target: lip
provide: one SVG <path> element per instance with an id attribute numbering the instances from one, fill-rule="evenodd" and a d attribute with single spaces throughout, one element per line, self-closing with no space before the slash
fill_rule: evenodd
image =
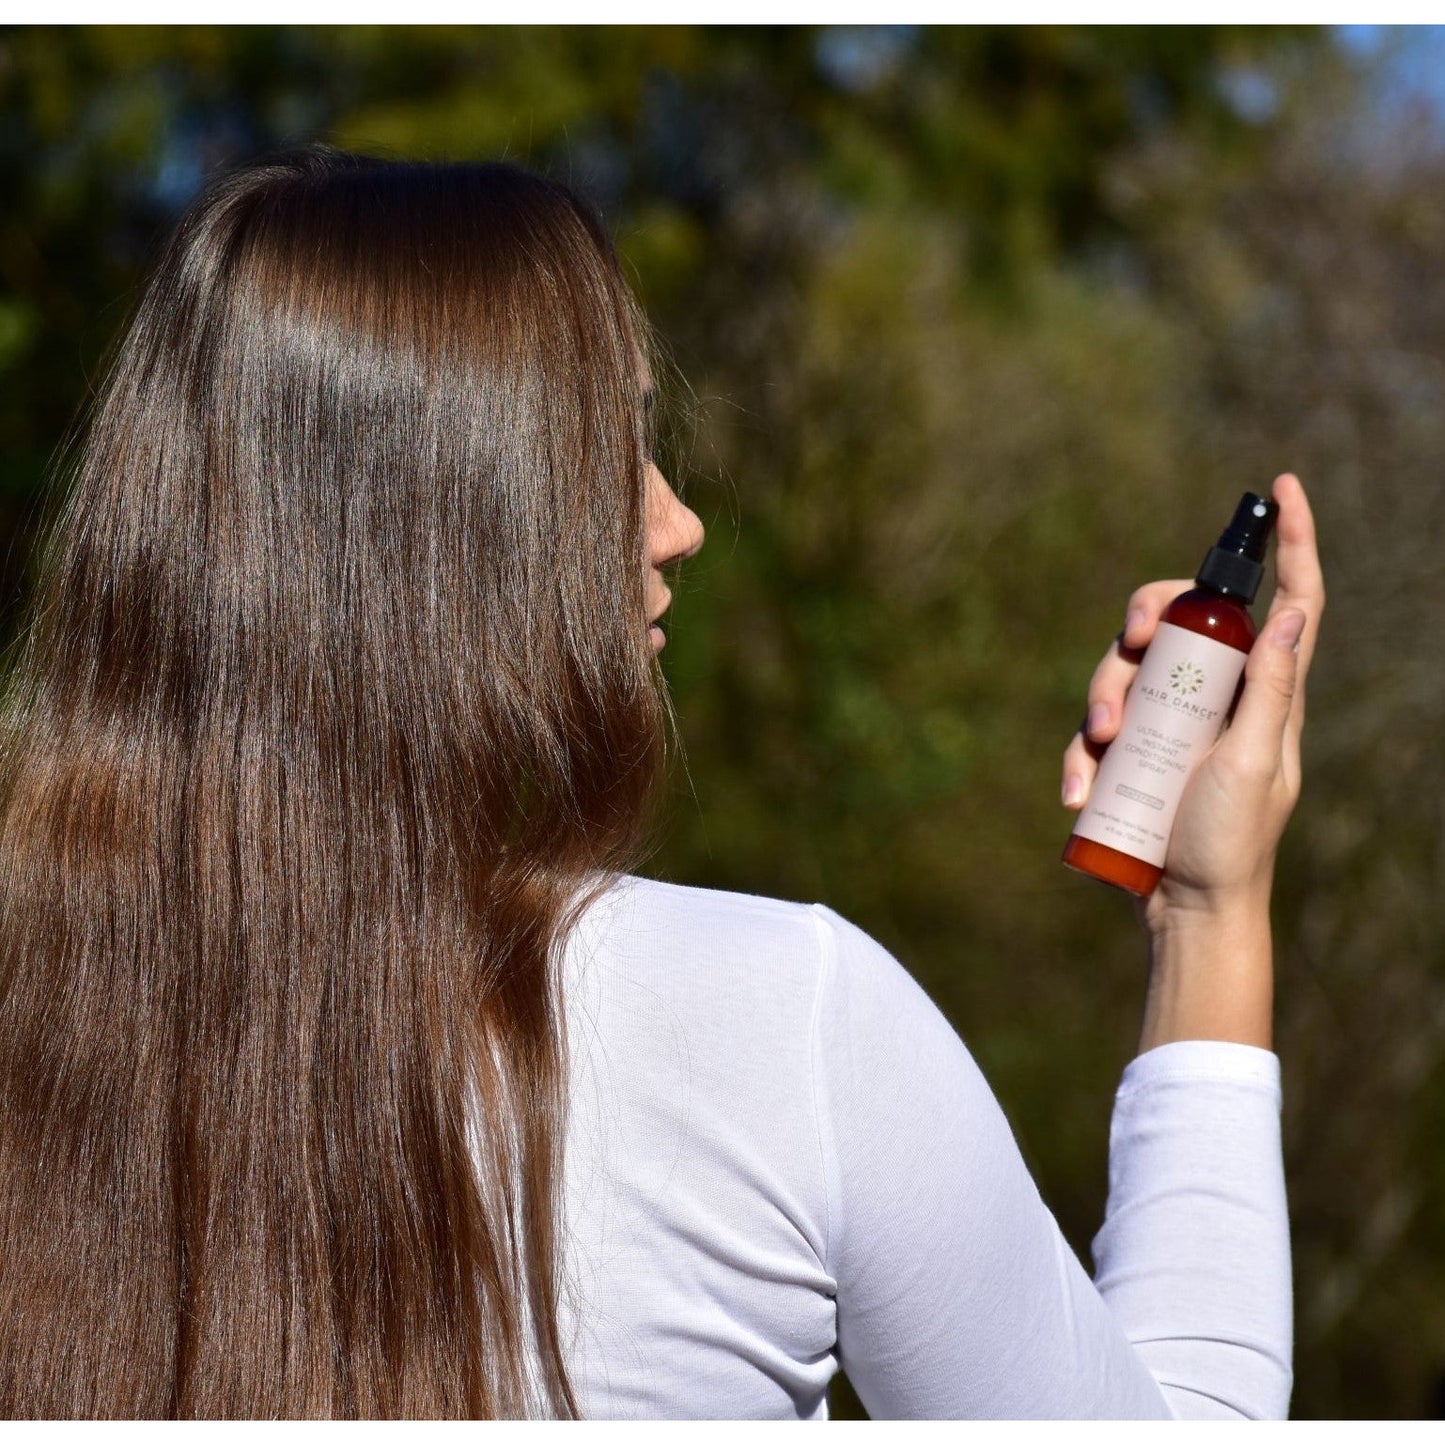
<path id="1" fill-rule="evenodd" d="M 672 592 L 668 590 L 665 594 L 663 601 L 649 620 L 649 636 L 654 651 L 660 651 L 667 641 L 665 635 L 657 625 L 673 600 Z"/>

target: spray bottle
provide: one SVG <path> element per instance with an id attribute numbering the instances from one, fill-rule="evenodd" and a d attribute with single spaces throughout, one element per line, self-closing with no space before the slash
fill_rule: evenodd
<path id="1" fill-rule="evenodd" d="M 1248 492 L 1198 572 L 1195 588 L 1176 598 L 1166 609 L 1126 697 L 1119 732 L 1105 752 L 1088 799 L 1062 857 L 1066 865 L 1142 897 L 1150 896 L 1162 875 L 1172 825 L 1185 785 L 1219 736 L 1234 704 L 1256 629 L 1248 609 L 1259 587 L 1267 543 L 1278 513 L 1278 505 Z"/>

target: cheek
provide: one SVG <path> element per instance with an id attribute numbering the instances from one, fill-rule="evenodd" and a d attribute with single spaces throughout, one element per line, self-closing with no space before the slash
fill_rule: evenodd
<path id="1" fill-rule="evenodd" d="M 649 553 L 653 552 L 664 540 L 663 535 L 668 519 L 667 487 L 654 463 L 649 462 L 647 467 L 643 509 L 643 522 Z"/>

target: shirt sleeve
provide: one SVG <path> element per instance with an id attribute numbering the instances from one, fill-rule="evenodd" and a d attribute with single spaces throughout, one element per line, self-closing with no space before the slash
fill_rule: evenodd
<path id="1" fill-rule="evenodd" d="M 1268 1051 L 1237 1043 L 1190 1041 L 1164 1045 L 1135 1058 L 1123 1072 L 1111 1122 L 1107 1217 L 1092 1246 L 1098 1276 L 1091 1281 L 1037 1191 L 1002 1110 L 960 1037 L 920 986 L 882 945 L 829 908 L 813 903 L 823 956 L 814 1026 L 813 1075 L 827 1207 L 827 1266 L 836 1283 L 838 1360 L 872 1418 L 1284 1418 L 1290 1394 L 1292 1325 L 1289 1242 L 1280 1141 L 1278 1059 Z"/>

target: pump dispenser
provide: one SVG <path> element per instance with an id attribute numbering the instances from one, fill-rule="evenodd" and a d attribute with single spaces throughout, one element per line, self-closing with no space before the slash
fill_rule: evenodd
<path id="1" fill-rule="evenodd" d="M 1225 596 L 1238 596 L 1246 606 L 1253 602 L 1262 576 L 1267 544 L 1278 514 L 1278 505 L 1247 492 L 1242 499 L 1231 522 L 1204 560 L 1196 579 L 1198 585 Z"/>
<path id="2" fill-rule="evenodd" d="M 1062 859 L 1068 866 L 1146 898 L 1161 878 L 1174 817 L 1186 783 L 1222 731 L 1238 692 L 1245 661 L 1257 633 L 1248 609 L 1259 588 L 1268 541 L 1278 513 L 1278 505 L 1246 492 L 1231 521 L 1199 567 L 1195 588 L 1175 599 L 1164 612 L 1125 701 L 1119 732 L 1104 754 L 1087 803 L 1081 811 Z"/>

